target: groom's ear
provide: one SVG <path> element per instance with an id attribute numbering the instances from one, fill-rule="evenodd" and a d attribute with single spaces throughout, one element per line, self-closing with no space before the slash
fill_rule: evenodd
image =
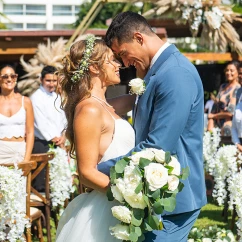
<path id="1" fill-rule="evenodd" d="M 133 36 L 134 42 L 135 40 L 138 44 L 143 45 L 143 39 L 144 41 L 143 36 L 140 32 L 135 32 Z"/>

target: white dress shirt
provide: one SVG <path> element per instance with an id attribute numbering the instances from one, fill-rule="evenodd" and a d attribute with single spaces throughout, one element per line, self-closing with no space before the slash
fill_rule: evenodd
<path id="1" fill-rule="evenodd" d="M 240 144 L 240 142 L 239 138 L 242 138 L 242 102 L 239 102 L 236 107 L 234 113 L 232 123 L 232 130 L 231 128 L 232 136 L 232 140 L 234 144 Z"/>
<path id="2" fill-rule="evenodd" d="M 59 95 L 57 98 L 57 94 L 54 92 L 51 93 L 46 91 L 42 85 L 41 85 L 39 89 L 30 96 L 32 102 L 34 113 L 34 129 L 35 137 L 40 138 L 38 139 L 49 141 L 55 137 L 61 137 L 62 133 L 66 127 L 67 122 L 64 111 L 60 108 L 61 100 Z"/>
<path id="3" fill-rule="evenodd" d="M 151 68 L 157 60 L 164 50 L 170 46 L 171 44 L 169 42 L 165 42 L 162 46 L 154 56 L 151 61 L 150 66 L 150 70 Z"/>

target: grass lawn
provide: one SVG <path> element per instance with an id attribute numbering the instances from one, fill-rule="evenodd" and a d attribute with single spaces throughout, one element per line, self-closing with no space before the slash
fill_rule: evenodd
<path id="1" fill-rule="evenodd" d="M 221 207 L 217 205 L 216 204 L 211 197 L 208 197 L 208 204 L 202 208 L 201 212 L 194 226 L 198 227 L 199 229 L 210 226 L 215 225 L 220 226 L 218 227 L 229 229 L 231 220 L 231 213 L 229 212 L 228 222 L 225 222 L 223 217 L 222 214 L 223 207 L 221 205 Z M 51 221 L 51 226 L 52 228 L 51 233 L 52 237 L 52 241 L 55 242 L 55 237 L 56 231 L 55 226 L 53 221 Z M 46 231 L 47 230 L 43 229 L 44 235 L 44 241 L 47 241 L 46 235 Z M 35 242 L 40 241 L 36 238 L 33 238 L 33 242 Z M 234 231 L 234 235 L 236 232 L 237 231 Z"/>

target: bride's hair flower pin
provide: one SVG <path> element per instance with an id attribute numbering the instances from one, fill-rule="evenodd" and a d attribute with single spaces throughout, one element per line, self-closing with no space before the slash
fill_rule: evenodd
<path id="1" fill-rule="evenodd" d="M 145 92 L 146 88 L 144 80 L 140 78 L 134 78 L 136 79 L 132 79 L 129 83 L 129 85 L 131 88 L 129 93 L 132 94 L 141 95 Z"/>

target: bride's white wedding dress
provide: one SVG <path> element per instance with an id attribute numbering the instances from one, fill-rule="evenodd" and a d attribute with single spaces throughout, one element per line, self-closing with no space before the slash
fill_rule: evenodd
<path id="1" fill-rule="evenodd" d="M 57 242 L 118 242 L 121 241 L 116 239 L 110 234 L 109 227 L 117 224 L 120 222 L 112 216 L 111 208 L 118 203 L 108 201 L 106 194 L 97 191 L 93 191 L 90 193 L 85 193 L 78 196 L 68 205 L 60 219 L 57 231 Z M 115 128 L 112 141 L 100 162 L 104 162 L 110 159 L 126 154 L 134 147 L 135 139 L 134 130 L 127 121 L 120 119 L 115 119 Z"/>

